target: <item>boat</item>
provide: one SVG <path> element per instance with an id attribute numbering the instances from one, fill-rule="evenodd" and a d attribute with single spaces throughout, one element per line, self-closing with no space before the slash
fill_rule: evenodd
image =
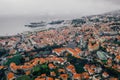
<path id="1" fill-rule="evenodd" d="M 47 25 L 46 22 L 40 21 L 42 22 L 33 22 L 28 25 L 24 25 L 27 27 L 35 28 L 36 27 L 42 27 Z"/>
<path id="2" fill-rule="evenodd" d="M 64 22 L 64 20 L 59 20 L 57 21 L 53 21 L 49 23 L 51 25 L 60 24 Z"/>

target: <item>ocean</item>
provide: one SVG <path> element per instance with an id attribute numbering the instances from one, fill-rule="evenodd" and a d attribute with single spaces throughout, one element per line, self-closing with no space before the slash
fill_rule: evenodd
<path id="1" fill-rule="evenodd" d="M 14 17 L 16 16 L 13 17 L 9 16 L 11 17 L 6 16 L 4 17 L 0 17 L 0 36 L 4 36 L 15 35 L 19 33 L 21 33 L 25 31 L 32 31 L 36 28 L 32 29 L 34 28 L 25 27 L 24 25 L 27 25 L 31 23 L 32 22 L 36 22 L 47 21 L 51 21 L 56 19 L 60 19 L 58 18 L 47 16 L 35 16 L 29 17 L 31 16 L 27 17 L 29 16 L 18 16 Z"/>

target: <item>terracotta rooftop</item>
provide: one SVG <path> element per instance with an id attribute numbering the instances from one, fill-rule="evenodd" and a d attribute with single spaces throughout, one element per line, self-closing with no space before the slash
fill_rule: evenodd
<path id="1" fill-rule="evenodd" d="M 14 78 L 14 73 L 10 72 L 7 74 L 7 79 L 10 80 L 14 79 L 15 77 Z"/>

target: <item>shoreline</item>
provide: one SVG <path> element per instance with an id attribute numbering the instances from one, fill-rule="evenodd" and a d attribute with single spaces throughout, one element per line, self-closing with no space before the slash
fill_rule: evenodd
<path id="1" fill-rule="evenodd" d="M 47 27 L 35 29 L 29 31 L 25 31 L 12 35 L 8 35 L 4 36 L 6 35 L 0 36 L 0 40 L 2 38 L 4 38 L 17 37 L 19 37 L 21 35 L 27 35 L 27 34 L 36 32 L 48 30 L 54 28 L 55 29 L 63 27 L 66 27 L 62 25 L 58 25 L 56 26 Z"/>

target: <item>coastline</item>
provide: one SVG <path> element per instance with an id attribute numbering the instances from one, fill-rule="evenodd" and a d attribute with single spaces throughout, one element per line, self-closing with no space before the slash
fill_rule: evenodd
<path id="1" fill-rule="evenodd" d="M 29 31 L 25 31 L 12 35 L 6 35 L 0 36 L 0 38 L 4 38 L 15 37 L 19 37 L 21 35 L 26 35 L 30 33 L 38 32 L 48 30 L 52 28 L 56 29 L 62 27 L 66 27 L 63 25 L 58 25 L 54 26 L 50 25 L 52 26 L 47 26 L 43 28 L 44 27 L 40 28 L 33 29 Z M 68 26 L 68 25 L 67 24 L 67 26 Z"/>

